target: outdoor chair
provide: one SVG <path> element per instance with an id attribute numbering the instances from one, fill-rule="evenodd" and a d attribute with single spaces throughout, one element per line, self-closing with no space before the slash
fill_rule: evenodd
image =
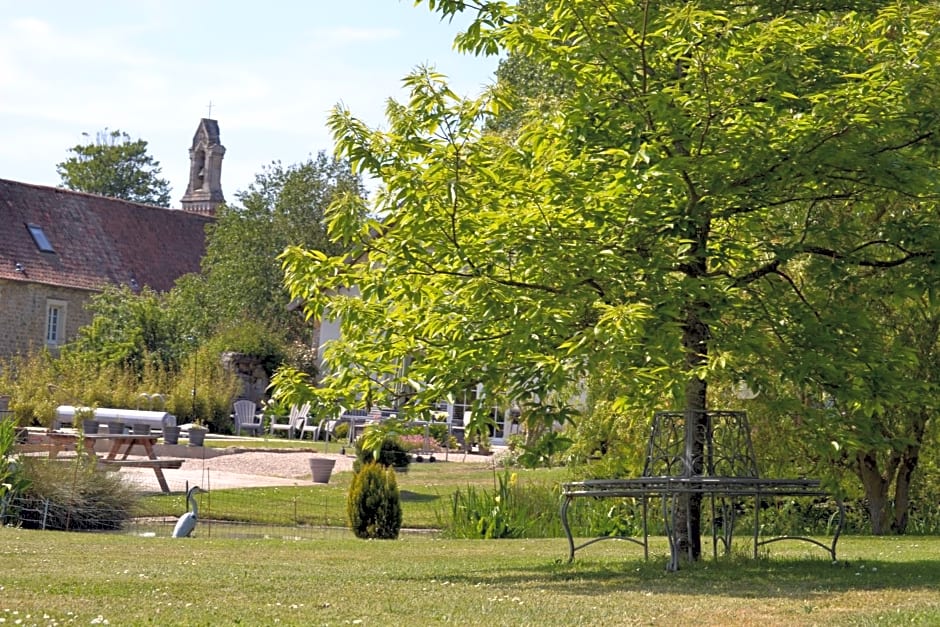
<path id="1" fill-rule="evenodd" d="M 304 434 L 311 433 L 311 439 L 315 441 L 319 439 L 321 431 L 324 427 L 325 421 L 321 421 L 317 424 L 313 424 L 309 417 L 307 419 L 300 429 L 300 440 L 304 439 Z"/>
<path id="2" fill-rule="evenodd" d="M 293 404 L 290 410 L 289 416 L 271 416 L 270 429 L 270 433 L 273 435 L 275 431 L 286 431 L 288 439 L 292 439 L 295 431 L 302 435 L 304 426 L 305 426 L 310 406 L 309 401 L 300 406 Z M 279 421 L 286 418 L 286 422 Z"/>
<path id="3" fill-rule="evenodd" d="M 256 412 L 256 404 L 250 400 L 240 400 L 235 402 L 233 406 L 234 412 L 232 416 L 234 424 L 236 435 L 240 435 L 241 429 L 249 433 L 255 435 L 261 435 L 263 429 L 262 420 L 262 416 Z"/>

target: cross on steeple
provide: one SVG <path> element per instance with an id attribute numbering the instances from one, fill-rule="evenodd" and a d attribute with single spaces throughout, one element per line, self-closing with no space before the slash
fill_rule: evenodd
<path id="1" fill-rule="evenodd" d="M 212 119 L 211 111 L 212 109 L 213 104 L 211 100 L 210 100 L 207 106 L 208 108 L 208 116 L 207 114 L 208 119 Z"/>

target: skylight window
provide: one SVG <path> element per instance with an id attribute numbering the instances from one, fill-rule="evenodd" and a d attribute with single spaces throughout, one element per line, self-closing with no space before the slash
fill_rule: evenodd
<path id="1" fill-rule="evenodd" d="M 44 232 L 41 226 L 33 224 L 27 224 L 27 227 L 35 242 L 38 248 L 42 252 L 48 252 L 53 253 L 55 252 L 52 246 Z"/>

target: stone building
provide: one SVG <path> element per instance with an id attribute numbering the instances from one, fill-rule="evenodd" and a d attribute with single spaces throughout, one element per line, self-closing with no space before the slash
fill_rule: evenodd
<path id="1" fill-rule="evenodd" d="M 78 328 L 91 321 L 85 306 L 90 297 L 108 285 L 126 285 L 136 291 L 146 286 L 157 291 L 169 291 L 181 275 L 198 272 L 205 249 L 205 226 L 211 222 L 217 206 L 223 202 L 220 181 L 221 160 L 225 150 L 218 142 L 218 123 L 214 120 L 202 119 L 190 150 L 190 183 L 181 209 L 166 209 L 96 195 L 0 179 L 0 358 L 43 346 L 54 350 L 76 335 Z"/>

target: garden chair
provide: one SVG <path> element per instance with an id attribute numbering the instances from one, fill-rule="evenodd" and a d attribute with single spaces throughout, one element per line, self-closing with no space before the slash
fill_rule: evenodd
<path id="1" fill-rule="evenodd" d="M 325 421 L 321 421 L 315 425 L 308 417 L 300 430 L 300 434 L 299 439 L 304 439 L 304 434 L 311 433 L 311 439 L 315 441 L 318 440 Z"/>
<path id="2" fill-rule="evenodd" d="M 238 400 L 233 404 L 234 413 L 232 414 L 236 435 L 240 435 L 242 429 L 253 435 L 261 435 L 263 427 L 262 422 L 262 416 L 256 412 L 256 404 L 250 400 Z"/>
<path id="3" fill-rule="evenodd" d="M 310 405 L 310 401 L 299 406 L 293 403 L 290 410 L 289 416 L 271 416 L 270 429 L 270 433 L 273 435 L 275 431 L 286 431 L 288 439 L 292 439 L 294 432 L 302 434 L 308 416 Z M 286 422 L 279 421 L 286 418 Z"/>

